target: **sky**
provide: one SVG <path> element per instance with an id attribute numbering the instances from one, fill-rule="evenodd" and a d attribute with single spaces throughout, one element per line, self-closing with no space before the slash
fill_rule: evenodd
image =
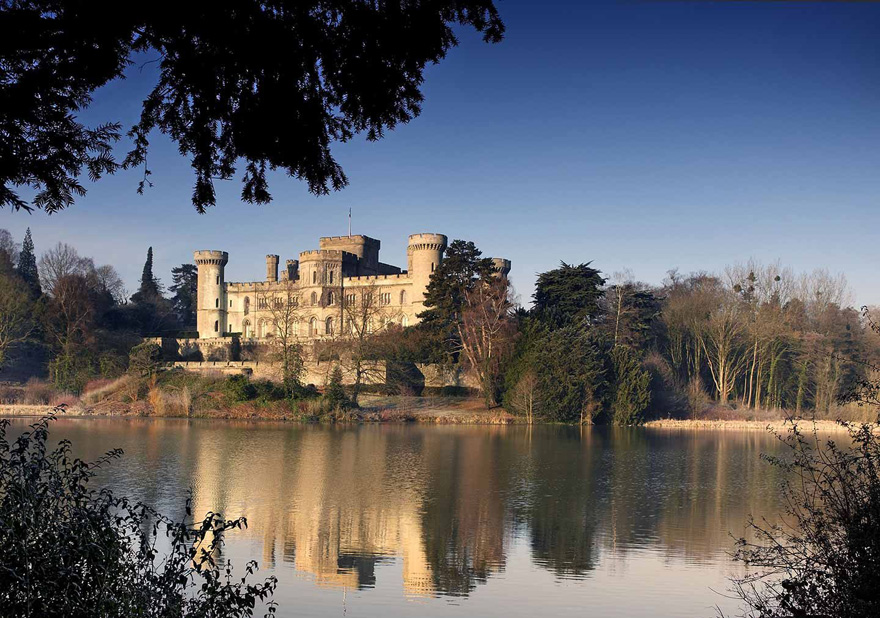
<path id="1" fill-rule="evenodd" d="M 20 240 L 30 226 L 38 253 L 62 240 L 101 264 L 112 263 L 135 292 L 148 246 L 154 247 L 154 272 L 167 286 L 172 266 L 191 261 L 194 249 L 228 250 L 227 281 L 261 280 L 265 275 L 265 254 L 280 254 L 282 262 L 317 246 L 319 236 L 347 234 L 349 207 L 353 213 L 353 232 L 382 240 L 381 261 L 405 266 L 408 234 L 434 232 L 474 241 L 485 255 L 513 260 L 511 278 L 524 305 L 530 301 L 536 274 L 560 264 L 590 262 L 608 275 L 629 268 L 638 280 L 659 284 L 668 270 L 721 272 L 726 265 L 754 260 L 786 264 L 799 272 L 822 268 L 848 276 L 855 304 L 880 304 L 880 245 L 876 232 L 880 218 L 880 2 L 750 2 L 589 0 L 584 2 L 495 0 L 508 29 L 504 42 L 486 45 L 474 31 L 461 30 L 461 44 L 425 73 L 423 114 L 373 143 L 361 136 L 332 150 L 351 181 L 346 189 L 323 198 L 310 195 L 303 184 L 280 173 L 270 176 L 271 205 L 241 204 L 239 180 L 217 183 L 217 207 L 200 216 L 190 203 L 194 174 L 171 140 L 155 135 L 150 158 L 154 187 L 137 196 L 138 169 L 87 184 L 88 195 L 66 211 L 54 214 L 0 211 L 0 225 Z M 81 117 L 88 124 L 112 120 L 132 124 L 156 75 L 150 65 L 131 67 L 126 79 L 104 87 Z"/>

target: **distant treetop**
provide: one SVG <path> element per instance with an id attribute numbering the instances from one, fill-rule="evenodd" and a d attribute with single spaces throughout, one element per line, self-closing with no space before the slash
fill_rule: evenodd
<path id="1" fill-rule="evenodd" d="M 322 194 L 347 186 L 347 177 L 331 153 L 330 144 L 364 132 L 369 140 L 381 139 L 385 131 L 414 118 L 421 112 L 423 71 L 427 64 L 438 62 L 458 42 L 452 28 L 456 24 L 476 28 L 487 42 L 500 42 L 505 29 L 492 0 L 390 0 L 385 2 L 296 0 L 241 0 L 235 3 L 191 2 L 118 3 L 106 1 L 0 0 L 0 136 L 0 207 L 54 212 L 68 207 L 87 192 L 79 180 L 84 166 L 91 181 L 124 167 L 144 170 L 138 192 L 149 186 L 148 148 L 150 134 L 156 129 L 170 136 L 189 159 L 196 176 L 191 201 L 199 213 L 215 203 L 214 179 L 232 179 L 240 162 L 244 164 L 242 199 L 253 204 L 271 201 L 265 171 L 279 169 L 307 183 L 311 193 Z M 134 144 L 121 164 L 112 156 L 112 144 L 120 138 L 122 125 L 112 121 L 90 128 L 77 121 L 77 113 L 89 105 L 93 91 L 123 75 L 133 53 L 156 53 L 160 79 L 144 101 L 139 121 L 126 132 Z M 22 186 L 35 192 L 31 202 L 17 192 Z"/>

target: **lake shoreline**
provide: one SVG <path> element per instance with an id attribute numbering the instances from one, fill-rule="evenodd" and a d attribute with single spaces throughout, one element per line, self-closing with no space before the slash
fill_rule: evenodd
<path id="1" fill-rule="evenodd" d="M 454 404 L 440 405 L 367 406 L 332 419 L 320 419 L 306 418 L 284 408 L 270 407 L 263 410 L 252 406 L 246 411 L 239 408 L 211 409 L 190 416 L 157 414 L 144 405 L 131 405 L 107 407 L 74 405 L 65 409 L 61 416 L 88 418 L 172 418 L 211 420 L 260 420 L 299 423 L 334 423 L 357 424 L 391 423 L 402 424 L 410 423 L 442 425 L 526 425 L 523 419 L 510 414 L 500 407 L 491 410 L 475 409 L 473 399 Z M 787 419 L 754 420 L 746 419 L 673 419 L 652 419 L 640 426 L 648 429 L 668 431 L 787 431 L 792 422 Z M 0 404 L 0 417 L 41 417 L 50 413 L 55 409 L 50 405 Z M 833 420 L 814 420 L 803 418 L 798 422 L 806 432 L 814 427 L 821 432 L 846 432 L 846 427 Z M 536 422 L 535 425 L 559 425 L 552 422 Z"/>

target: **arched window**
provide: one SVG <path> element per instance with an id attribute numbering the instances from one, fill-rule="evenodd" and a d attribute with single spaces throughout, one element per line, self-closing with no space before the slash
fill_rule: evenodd
<path id="1" fill-rule="evenodd" d="M 248 338 L 252 337 L 252 332 L 251 325 L 249 320 L 245 320 L 242 324 L 243 337 Z"/>
<path id="2" fill-rule="evenodd" d="M 328 317 L 325 322 L 325 334 L 328 335 L 332 335 L 333 333 L 333 319 L 332 317 Z"/>
<path id="3" fill-rule="evenodd" d="M 407 295 L 405 290 L 400 291 L 400 303 L 401 305 L 405 305 L 407 301 Z"/>
<path id="4" fill-rule="evenodd" d="M 267 324 L 265 320 L 261 320 L 259 323 L 259 332 L 258 336 L 261 338 L 265 338 L 266 337 L 268 333 L 266 328 Z"/>
<path id="5" fill-rule="evenodd" d="M 219 321 L 215 321 L 214 327 L 214 331 L 217 332 L 219 332 Z"/>
<path id="6" fill-rule="evenodd" d="M 330 270 L 329 273 L 329 284 L 333 284 L 334 277 L 334 273 L 333 270 Z"/>
<path id="7" fill-rule="evenodd" d="M 312 282 L 313 284 L 317 283 L 317 271 L 313 271 L 312 276 Z"/>
<path id="8" fill-rule="evenodd" d="M 244 300 L 244 315 L 248 315 L 249 314 L 250 304 L 250 298 L 246 296 Z"/>
<path id="9" fill-rule="evenodd" d="M 328 292 L 327 300 L 327 304 L 329 305 L 333 305 L 334 303 L 334 294 L 331 290 L 331 292 Z"/>
<path id="10" fill-rule="evenodd" d="M 300 333 L 300 325 L 298 319 L 294 319 L 291 326 L 290 331 L 290 335 L 294 336 L 298 336 Z M 280 324 L 279 327 L 280 330 Z"/>
<path id="11" fill-rule="evenodd" d="M 312 317 L 309 322 L 309 330 L 308 334 L 311 338 L 317 335 L 317 319 L 314 317 Z"/>
<path id="12" fill-rule="evenodd" d="M 317 304 L 317 293 L 313 291 L 311 294 L 311 305 L 314 306 Z"/>
<path id="13" fill-rule="evenodd" d="M 408 318 L 405 314 L 401 319 L 401 326 L 406 327 L 408 326 Z"/>
<path id="14" fill-rule="evenodd" d="M 215 307 L 218 308 L 219 308 L 219 298 L 216 298 L 215 301 Z"/>

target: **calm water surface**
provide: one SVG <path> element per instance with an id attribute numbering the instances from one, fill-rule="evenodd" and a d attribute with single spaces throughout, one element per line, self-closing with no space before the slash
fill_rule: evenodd
<path id="1" fill-rule="evenodd" d="M 99 482 L 178 516 L 190 487 L 196 512 L 218 511 L 230 516 L 246 515 L 250 528 L 230 535 L 224 553 L 239 565 L 252 558 L 280 579 L 276 598 L 281 616 L 699 616 L 714 616 L 716 605 L 731 611 L 737 606 L 724 596 L 727 577 L 740 571 L 728 559 L 732 534 L 742 534 L 747 514 L 774 516 L 778 507 L 777 477 L 758 456 L 778 449 L 774 439 L 761 432 L 677 432 L 643 429 L 524 427 L 367 426 L 343 428 L 259 422 L 122 419 L 61 419 L 53 426 L 52 439 L 71 438 L 77 455 L 92 458 L 113 447 L 123 447 L 126 457 L 100 476 Z M 13 436 L 32 420 L 15 419 Z"/>

